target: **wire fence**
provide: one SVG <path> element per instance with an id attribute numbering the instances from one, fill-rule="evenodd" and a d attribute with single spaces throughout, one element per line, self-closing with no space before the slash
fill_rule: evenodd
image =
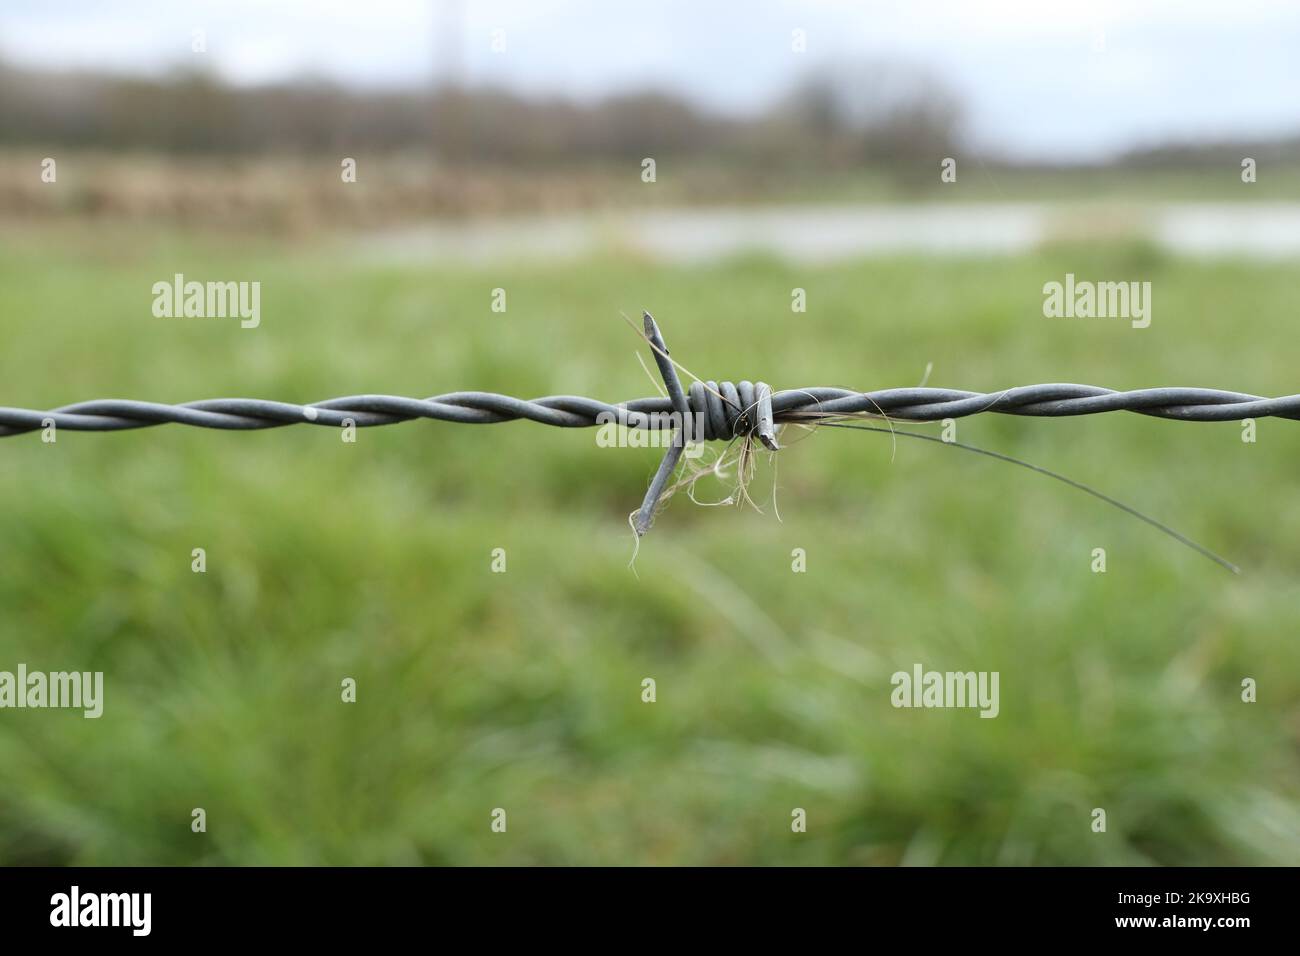
<path id="1" fill-rule="evenodd" d="M 666 396 L 610 403 L 582 396 L 558 395 L 527 400 L 492 392 L 459 391 L 422 399 L 376 394 L 341 397 L 305 405 L 260 399 L 226 398 L 171 404 L 118 399 L 90 400 L 45 411 L 0 406 L 0 438 L 53 427 L 71 431 L 121 431 L 169 423 L 225 430 L 257 430 L 304 423 L 333 427 L 376 427 L 420 419 L 488 425 L 524 419 L 555 427 L 582 428 L 613 422 L 625 427 L 677 431 L 632 523 L 638 535 L 644 534 L 688 440 L 756 440 L 774 452 L 778 447 L 774 425 L 790 423 L 829 423 L 864 415 L 908 422 L 940 421 L 987 413 L 1037 417 L 1065 417 L 1123 411 L 1172 420 L 1218 422 L 1268 417 L 1300 419 L 1300 395 L 1272 398 L 1210 388 L 1165 387 L 1120 391 L 1089 385 L 1062 383 L 1027 385 L 986 393 L 931 387 L 894 388 L 868 392 L 820 386 L 774 392 L 764 382 L 695 381 L 684 390 L 658 326 L 648 312 L 643 315 L 644 332 L 666 386 Z M 1090 489 L 1083 489 L 1118 506 L 1132 510 Z"/>
<path id="2" fill-rule="evenodd" d="M 371 427 L 422 419 L 485 425 L 522 419 L 558 427 L 592 427 L 611 417 L 630 427 L 658 429 L 676 427 L 664 414 L 675 410 L 670 398 L 652 397 L 614 403 L 579 396 L 561 395 L 524 399 L 491 392 L 461 391 L 421 399 L 379 394 L 340 397 L 305 405 L 260 399 L 222 398 L 175 404 L 116 399 L 88 401 L 44 411 L 0 406 L 0 436 L 11 436 L 53 425 L 69 431 L 118 431 L 170 423 L 216 429 L 253 430 L 300 424 Z M 1173 420 L 1205 422 L 1271 417 L 1300 419 L 1300 395 L 1272 398 L 1208 388 L 1166 387 L 1118 391 L 1090 385 L 1055 383 L 1022 386 L 986 393 L 931 387 L 907 387 L 866 392 L 819 386 L 773 392 L 769 395 L 775 423 L 803 421 L 807 413 L 834 414 L 877 413 L 903 421 L 924 422 L 989 413 L 1042 417 L 1062 417 L 1124 411 Z M 745 410 L 756 404 L 743 396 L 754 384 L 709 381 L 691 387 L 689 410 L 708 422 L 708 439 L 729 439 L 744 432 Z"/>

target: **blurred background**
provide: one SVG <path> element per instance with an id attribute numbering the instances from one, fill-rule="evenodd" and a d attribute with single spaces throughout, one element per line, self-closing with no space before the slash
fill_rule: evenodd
<path id="1" fill-rule="evenodd" d="M 757 509 L 705 508 L 677 495 L 635 557 L 627 521 L 660 457 L 655 449 L 597 448 L 594 432 L 517 423 L 473 428 L 425 422 L 362 431 L 354 445 L 324 427 L 235 434 L 175 427 L 0 441 L 0 670 L 103 670 L 105 713 L 0 710 L 0 862 L 7 864 L 1296 864 L 1300 830 L 1300 509 L 1294 505 L 1295 423 L 1193 424 L 1111 415 L 1052 421 L 981 416 L 959 422 L 957 438 L 1067 473 L 1167 522 L 1243 566 L 1237 577 L 1120 512 L 1028 472 L 937 445 L 832 429 L 797 435 L 753 477 Z M 14 3 L 0 14 L 0 405 L 42 409 L 103 396 L 175 402 L 228 395 L 307 402 L 370 391 L 420 397 L 458 389 L 625 399 L 654 393 L 620 313 L 655 312 L 678 361 L 704 377 L 871 389 L 919 383 L 987 391 L 1034 382 L 1208 386 L 1276 396 L 1300 391 L 1286 348 L 1294 339 L 1300 234 L 1300 9 L 1286 3 L 770 2 L 722 4 L 434 0 Z M 1001 672 L 1001 714 L 892 708 L 890 675 L 918 663 L 932 670 Z M 152 284 L 173 277 L 261 283 L 261 323 L 154 317 Z M 1152 283 L 1152 321 L 1045 318 L 1042 286 L 1065 277 Z M 728 496 L 724 480 L 698 489 L 701 502 Z M 791 833 L 792 809 L 807 810 L 808 832 Z M 206 809 L 207 833 L 190 832 L 193 808 Z M 490 832 L 496 807 L 508 811 L 508 833 Z M 1242 679 L 1258 681 L 1258 702 L 1241 701 Z"/>

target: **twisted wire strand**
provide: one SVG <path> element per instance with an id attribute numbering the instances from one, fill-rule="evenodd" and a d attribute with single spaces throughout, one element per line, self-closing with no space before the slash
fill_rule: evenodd
<path id="1" fill-rule="evenodd" d="M 639 543 L 669 491 L 668 483 L 689 440 L 753 438 L 773 452 L 779 449 L 774 423 L 817 421 L 876 432 L 882 429 L 844 423 L 844 418 L 861 413 L 915 423 L 987 413 L 1060 417 L 1118 411 L 1189 421 L 1225 421 L 1259 417 L 1300 418 L 1300 395 L 1272 398 L 1206 388 L 1158 388 L 1121 392 L 1090 385 L 1041 383 L 989 393 L 919 387 L 862 392 L 830 386 L 773 392 L 765 382 L 694 381 L 684 389 L 658 325 L 648 311 L 643 311 L 642 337 L 651 348 L 665 386 L 665 396 L 612 404 L 585 397 L 562 395 L 526 400 L 490 392 L 461 391 L 420 399 L 383 395 L 343 396 L 307 405 L 255 399 L 214 399 L 173 405 L 120 399 L 88 401 L 45 411 L 0 406 L 0 437 L 43 429 L 49 424 L 71 431 L 116 431 L 172 423 L 226 430 L 252 430 L 306 423 L 336 427 L 374 427 L 422 418 L 471 424 L 491 424 L 523 419 L 558 427 L 580 428 L 616 422 L 630 428 L 673 429 L 672 438 L 637 510 L 628 517 Z M 1065 482 L 1138 517 L 1235 573 L 1238 567 L 1158 521 L 1094 489 L 1034 464 L 956 442 L 957 447 L 1009 461 Z M 888 433 L 936 441 L 940 439 L 892 427 Z"/>
<path id="2" fill-rule="evenodd" d="M 491 392 L 459 391 L 422 399 L 372 394 L 335 398 L 307 405 L 257 399 L 227 398 L 172 404 L 116 399 L 87 401 L 45 411 L 0 406 L 0 437 L 40 430 L 48 420 L 68 431 L 117 431 L 171 423 L 214 429 L 255 430 L 302 423 L 339 427 L 350 421 L 358 427 L 376 427 L 420 418 L 477 425 L 526 420 L 557 427 L 582 428 L 613 420 L 630 428 L 674 428 L 672 399 L 653 397 L 613 404 L 581 396 L 557 395 L 527 400 Z M 1062 417 L 1124 411 L 1167 419 L 1208 422 L 1270 417 L 1300 419 L 1300 395 L 1270 398 L 1219 389 L 1171 387 L 1118 391 L 1090 385 L 1059 383 L 1024 386 L 986 393 L 940 388 L 914 387 L 862 392 L 833 387 L 812 387 L 771 393 L 770 401 L 775 422 L 805 421 L 808 414 L 882 413 L 898 420 L 921 422 L 991 413 L 1041 417 Z M 707 388 L 691 388 L 688 403 L 692 412 L 704 418 L 708 438 L 725 438 L 751 430 L 753 420 L 744 397 L 757 394 L 754 384 L 708 381 Z"/>

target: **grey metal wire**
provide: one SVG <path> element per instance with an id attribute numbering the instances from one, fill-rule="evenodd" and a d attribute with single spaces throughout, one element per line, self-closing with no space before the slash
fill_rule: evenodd
<path id="1" fill-rule="evenodd" d="M 491 424 L 524 419 L 558 427 L 582 428 L 612 421 L 634 428 L 676 430 L 640 506 L 629 518 L 638 538 L 648 531 L 689 437 L 708 440 L 752 437 L 774 452 L 778 449 L 774 423 L 821 421 L 832 425 L 837 418 L 864 412 L 910 422 L 956 419 L 986 412 L 1026 416 L 1061 417 L 1119 411 L 1187 421 L 1224 421 L 1263 417 L 1300 418 L 1300 395 L 1272 398 L 1206 388 L 1156 388 L 1121 392 L 1090 385 L 1040 384 L 987 393 L 920 387 L 861 392 L 837 387 L 814 387 L 773 393 L 766 383 L 697 381 L 684 390 L 659 327 L 646 311 L 642 328 L 666 387 L 666 397 L 639 399 L 613 404 L 585 397 L 560 395 L 527 400 L 495 393 L 470 391 L 448 393 L 422 400 L 388 395 L 356 395 L 304 405 L 256 399 L 213 399 L 172 405 L 119 399 L 89 401 L 45 411 L 0 406 L 0 437 L 43 429 L 51 422 L 59 429 L 74 431 L 116 431 L 173 423 L 216 429 L 254 430 L 306 423 L 334 427 L 375 427 L 421 418 L 471 424 Z M 1236 566 L 1167 526 L 1094 489 L 1043 468 L 996 453 L 958 443 L 958 447 L 1018 464 L 1063 481 L 1138 517 L 1236 573 Z M 939 440 L 929 436 L 900 432 L 911 437 Z"/>
<path id="2" fill-rule="evenodd" d="M 341 397 L 305 405 L 257 399 L 230 398 L 171 404 L 118 399 L 88 401 L 44 411 L 0 406 L 0 437 L 40 430 L 47 420 L 67 431 L 117 431 L 171 423 L 217 429 L 253 430 L 305 423 L 339 428 L 349 419 L 358 427 L 373 427 L 420 419 L 481 425 L 524 419 L 556 427 L 592 427 L 603 414 L 633 428 L 674 428 L 667 414 L 675 409 L 669 398 L 644 398 L 613 404 L 586 397 L 561 395 L 526 400 L 496 393 L 463 390 L 422 399 L 376 394 Z M 771 393 L 772 418 L 778 423 L 806 420 L 806 414 L 882 413 L 904 421 L 931 421 L 989 413 L 1042 417 L 1061 417 L 1125 411 L 1167 419 L 1207 422 L 1269 417 L 1300 419 L 1300 395 L 1271 398 L 1218 389 L 1175 387 L 1117 391 L 1090 385 L 1061 383 L 1031 385 L 984 393 L 951 389 L 911 387 L 864 392 L 821 386 Z M 688 405 L 708 423 L 707 438 L 731 438 L 745 423 L 744 413 L 751 405 L 709 402 L 718 395 L 754 394 L 751 383 L 710 382 L 689 392 Z"/>

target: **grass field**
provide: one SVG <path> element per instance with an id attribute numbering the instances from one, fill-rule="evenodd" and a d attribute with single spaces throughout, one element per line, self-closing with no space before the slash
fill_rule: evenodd
<path id="1" fill-rule="evenodd" d="M 1152 513 L 1243 566 L 1239 578 L 1106 505 L 1028 472 L 934 444 L 824 429 L 778 454 L 780 516 L 672 501 L 628 568 L 633 542 L 626 522 L 659 458 L 655 449 L 598 449 L 593 432 L 517 423 L 480 428 L 423 422 L 363 431 L 348 445 L 334 429 L 303 427 L 244 434 L 177 428 L 0 440 L 0 669 L 103 670 L 104 716 L 49 710 L 0 710 L 0 864 L 447 863 L 1296 864 L 1300 821 L 1300 507 L 1296 488 L 1300 425 L 1267 419 L 1247 445 L 1237 424 L 1187 424 L 1111 415 L 1051 421 L 984 416 L 959 423 L 958 438 L 1055 468 Z M 630 398 L 653 393 L 619 312 L 654 311 L 679 362 L 703 376 L 868 388 L 915 384 L 932 362 L 931 384 L 986 390 L 1038 381 L 1219 386 L 1272 395 L 1297 392 L 1295 266 L 1176 262 L 1142 246 L 1049 248 L 1031 257 L 981 260 L 889 259 L 818 269 L 753 258 L 691 268 L 612 258 L 562 268 L 404 269 L 356 265 L 343 248 L 203 243 L 183 235 L 37 232 L 0 237 L 0 405 L 44 408 L 102 396 L 174 401 L 237 395 L 308 401 L 369 391 L 421 396 L 457 389 Z M 150 286 L 173 275 L 262 282 L 262 326 L 243 331 L 234 320 L 153 318 Z M 1153 324 L 1042 317 L 1042 284 L 1065 275 L 1153 282 Z M 890 674 L 919 662 L 929 669 L 1000 671 L 1001 714 L 892 708 Z M 752 488 L 761 503 L 771 497 L 773 469 L 762 464 Z M 807 289 L 808 313 L 790 313 L 794 286 Z M 1242 678 L 1258 680 L 1258 703 L 1241 702 Z M 808 832 L 790 832 L 794 807 L 807 810 Z M 207 573 L 191 572 L 191 550 L 206 548 Z M 507 573 L 491 573 L 492 549 L 506 549 Z M 508 832 L 491 832 L 492 809 L 507 810 Z M 1107 833 L 1092 833 L 1092 808 L 1107 810 Z M 793 548 L 807 550 L 807 573 L 791 572 Z M 641 703 L 643 678 L 657 680 L 657 702 Z M 508 312 L 489 310 L 496 287 L 507 289 Z M 343 678 L 357 680 L 357 702 L 340 701 Z M 195 807 L 207 811 L 207 833 L 190 832 Z M 1096 547 L 1107 549 L 1107 573 L 1091 572 Z"/>

